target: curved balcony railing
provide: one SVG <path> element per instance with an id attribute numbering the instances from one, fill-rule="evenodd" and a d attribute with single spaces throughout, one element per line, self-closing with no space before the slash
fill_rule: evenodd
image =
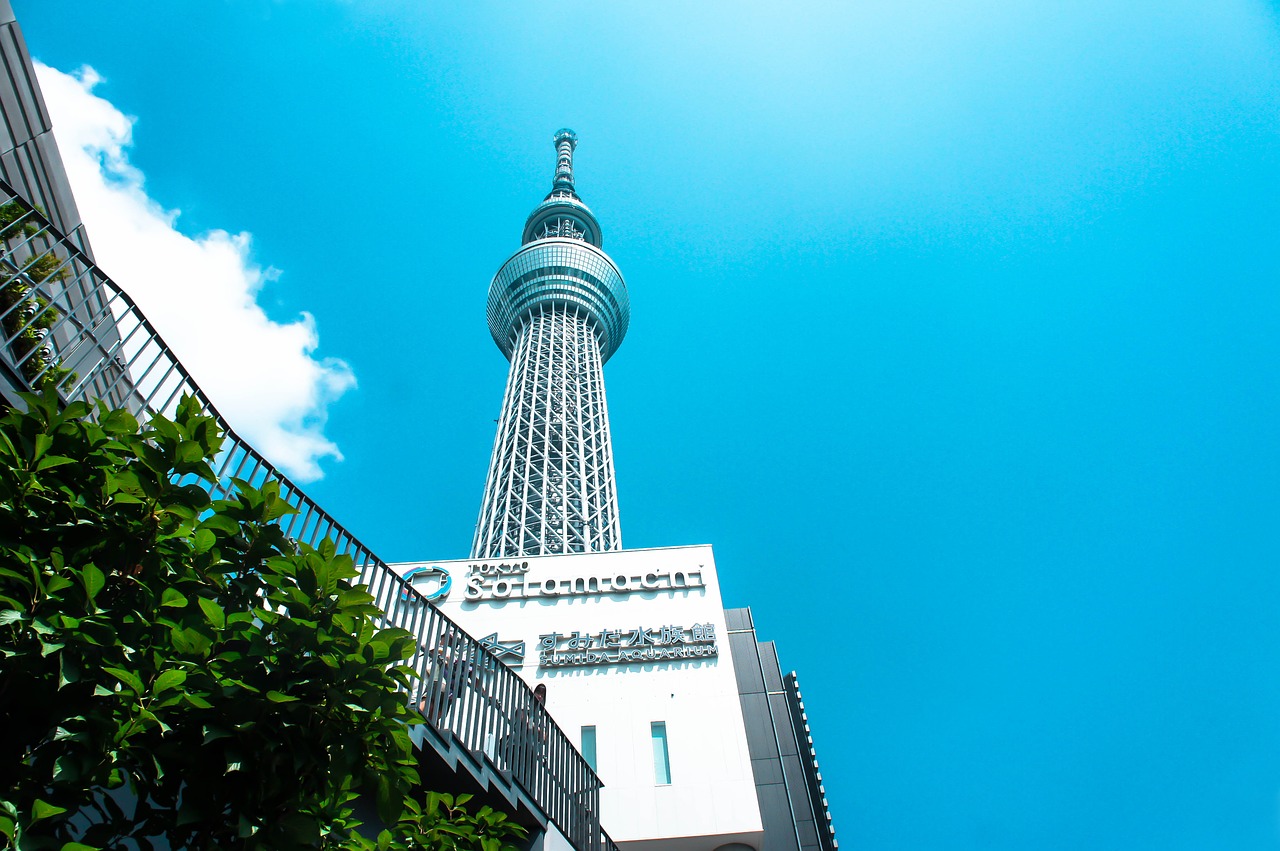
<path id="1" fill-rule="evenodd" d="M 599 827 L 600 780 L 568 738 L 548 715 L 523 681 L 409 585 L 235 432 L 184 368 L 131 298 L 7 183 L 0 180 L 0 367 L 17 388 L 42 389 L 54 385 L 65 402 L 103 400 L 113 407 L 129 407 L 136 415 L 172 414 L 182 395 L 193 395 L 227 434 L 215 467 L 218 481 L 210 488 L 216 498 L 230 493 L 234 477 L 258 487 L 268 480 L 278 480 L 281 494 L 299 512 L 279 521 L 288 536 L 313 545 L 327 536 L 361 568 L 361 579 L 382 612 L 382 625 L 403 628 L 418 636 L 418 650 L 411 663 L 419 675 L 414 700 L 441 741 L 458 744 L 516 782 L 579 851 L 612 851 L 617 848 Z"/>

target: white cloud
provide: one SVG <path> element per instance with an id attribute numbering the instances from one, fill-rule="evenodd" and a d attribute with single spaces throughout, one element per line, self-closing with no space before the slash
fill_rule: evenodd
<path id="1" fill-rule="evenodd" d="M 100 267 L 131 295 L 231 425 L 256 448 L 291 475 L 305 481 L 321 478 L 320 458 L 342 459 L 338 447 L 323 435 L 327 406 L 356 383 L 350 368 L 340 360 L 313 356 L 319 341 L 312 315 L 304 313 L 288 324 L 272 321 L 255 300 L 260 287 L 274 274 L 250 260 L 250 234 L 215 230 L 191 238 L 177 229 L 178 210 L 167 210 L 146 193 L 143 174 L 128 161 L 133 120 L 92 91 L 102 78 L 88 65 L 70 75 L 37 62 L 35 66 L 75 198 Z"/>

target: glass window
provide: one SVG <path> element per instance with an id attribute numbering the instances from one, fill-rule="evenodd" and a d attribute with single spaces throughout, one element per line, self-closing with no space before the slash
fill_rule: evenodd
<path id="1" fill-rule="evenodd" d="M 655 774 L 655 780 L 658 785 L 667 785 L 671 784 L 667 735 L 665 722 L 651 722 L 651 732 Z"/>
<path id="2" fill-rule="evenodd" d="M 596 726 L 583 726 L 581 729 L 581 751 L 584 758 L 588 764 L 593 770 L 597 770 L 597 747 Z"/>

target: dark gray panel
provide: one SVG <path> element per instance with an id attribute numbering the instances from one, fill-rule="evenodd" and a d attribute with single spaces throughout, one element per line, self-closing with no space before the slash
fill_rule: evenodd
<path id="1" fill-rule="evenodd" d="M 834 845 L 827 829 L 827 813 L 821 802 L 811 799 L 817 792 L 817 782 L 807 741 L 800 742 L 805 726 L 790 674 L 784 679 L 774 642 L 758 642 L 749 609 L 725 610 L 733 659 L 764 831 L 762 851 L 798 851 L 802 847 L 819 851 L 834 851 Z"/>
<path id="2" fill-rule="evenodd" d="M 803 787 L 788 785 L 796 812 L 797 819 L 802 819 L 806 813 L 803 804 L 814 821 L 820 847 L 826 851 L 835 851 L 835 841 L 831 826 L 830 815 L 821 785 L 816 757 L 804 714 L 796 675 L 793 671 L 785 677 L 785 695 L 792 728 L 792 738 L 798 746 L 798 752 L 794 759 L 789 758 L 783 769 L 790 785 L 797 773 L 803 774 Z"/>
<path id="3" fill-rule="evenodd" d="M 83 227 L 65 171 L 61 157 L 51 132 L 47 132 L 38 137 L 34 143 L 38 149 L 43 168 L 48 176 L 51 209 L 55 214 L 51 216 L 60 226 L 64 233 L 69 233 Z M 83 237 L 85 253 L 92 259 L 92 252 L 87 248 L 88 239 Z"/>
<path id="4" fill-rule="evenodd" d="M 770 694 L 768 696 L 780 752 L 784 755 L 794 755 L 798 753 L 795 737 L 791 724 L 786 696 L 781 694 Z"/>
<path id="5" fill-rule="evenodd" d="M 0 123 L 3 127 L 0 140 L 0 169 L 6 182 L 31 203 L 41 209 L 56 227 L 65 233 L 78 232 L 77 243 L 92 260 L 92 255 L 52 132 L 48 114 L 20 28 L 14 20 L 8 3 L 0 0 Z"/>
<path id="6" fill-rule="evenodd" d="M 800 844 L 803 846 L 816 846 L 819 842 L 818 836 L 813 819 L 796 820 L 796 830 L 799 837 Z"/>
<path id="7" fill-rule="evenodd" d="M 3 62 L 7 80 L 2 101 L 6 120 L 16 144 L 22 144 L 32 139 L 46 128 L 42 126 L 41 117 L 31 79 L 24 67 L 24 57 L 20 39 L 17 34 L 17 24 L 0 29 L 0 58 Z"/>
<path id="8" fill-rule="evenodd" d="M 785 781 L 792 794 L 793 800 L 796 804 L 796 818 L 806 817 L 812 818 L 813 814 L 804 803 L 808 800 L 803 767 L 798 756 L 792 755 L 782 755 L 782 763 Z"/>
<path id="9" fill-rule="evenodd" d="M 773 726 L 765 695 L 740 695 L 750 755 L 752 759 L 771 757 L 775 759 L 779 757 Z"/>
<path id="10" fill-rule="evenodd" d="M 800 851 L 795 833 L 785 787 L 780 784 L 772 784 L 756 788 L 765 835 L 761 851 Z"/>
<path id="11" fill-rule="evenodd" d="M 49 132 L 53 127 L 40 89 L 36 80 L 34 69 L 20 26 L 15 23 L 10 29 L 11 36 L 21 58 L 22 77 L 14 82 L 20 83 L 19 91 L 25 97 L 29 96 L 33 109 L 27 114 L 34 135 L 40 135 Z"/>
<path id="12" fill-rule="evenodd" d="M 766 689 L 771 692 L 778 692 L 783 690 L 783 680 L 776 648 L 774 641 L 759 642 L 759 653 L 765 681 Z"/>
<path id="13" fill-rule="evenodd" d="M 750 630 L 754 629 L 751 613 L 749 608 L 738 608 L 734 609 L 726 609 L 725 612 L 727 627 L 730 631 L 739 630 Z"/>
<path id="14" fill-rule="evenodd" d="M 761 693 L 765 691 L 765 684 L 760 669 L 755 638 L 752 632 L 729 634 L 730 651 L 732 655 L 739 694 Z"/>
<path id="15" fill-rule="evenodd" d="M 785 783 L 780 760 L 775 756 L 764 758 L 752 759 L 752 770 L 756 785 Z"/>

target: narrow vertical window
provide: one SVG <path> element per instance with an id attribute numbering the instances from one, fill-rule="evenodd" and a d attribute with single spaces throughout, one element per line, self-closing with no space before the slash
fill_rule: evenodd
<path id="1" fill-rule="evenodd" d="M 582 757 L 594 772 L 595 768 L 595 727 L 584 727 L 582 730 Z"/>
<path id="2" fill-rule="evenodd" d="M 652 722 L 651 730 L 655 775 L 657 785 L 667 785 L 671 784 L 667 732 L 665 722 Z"/>

